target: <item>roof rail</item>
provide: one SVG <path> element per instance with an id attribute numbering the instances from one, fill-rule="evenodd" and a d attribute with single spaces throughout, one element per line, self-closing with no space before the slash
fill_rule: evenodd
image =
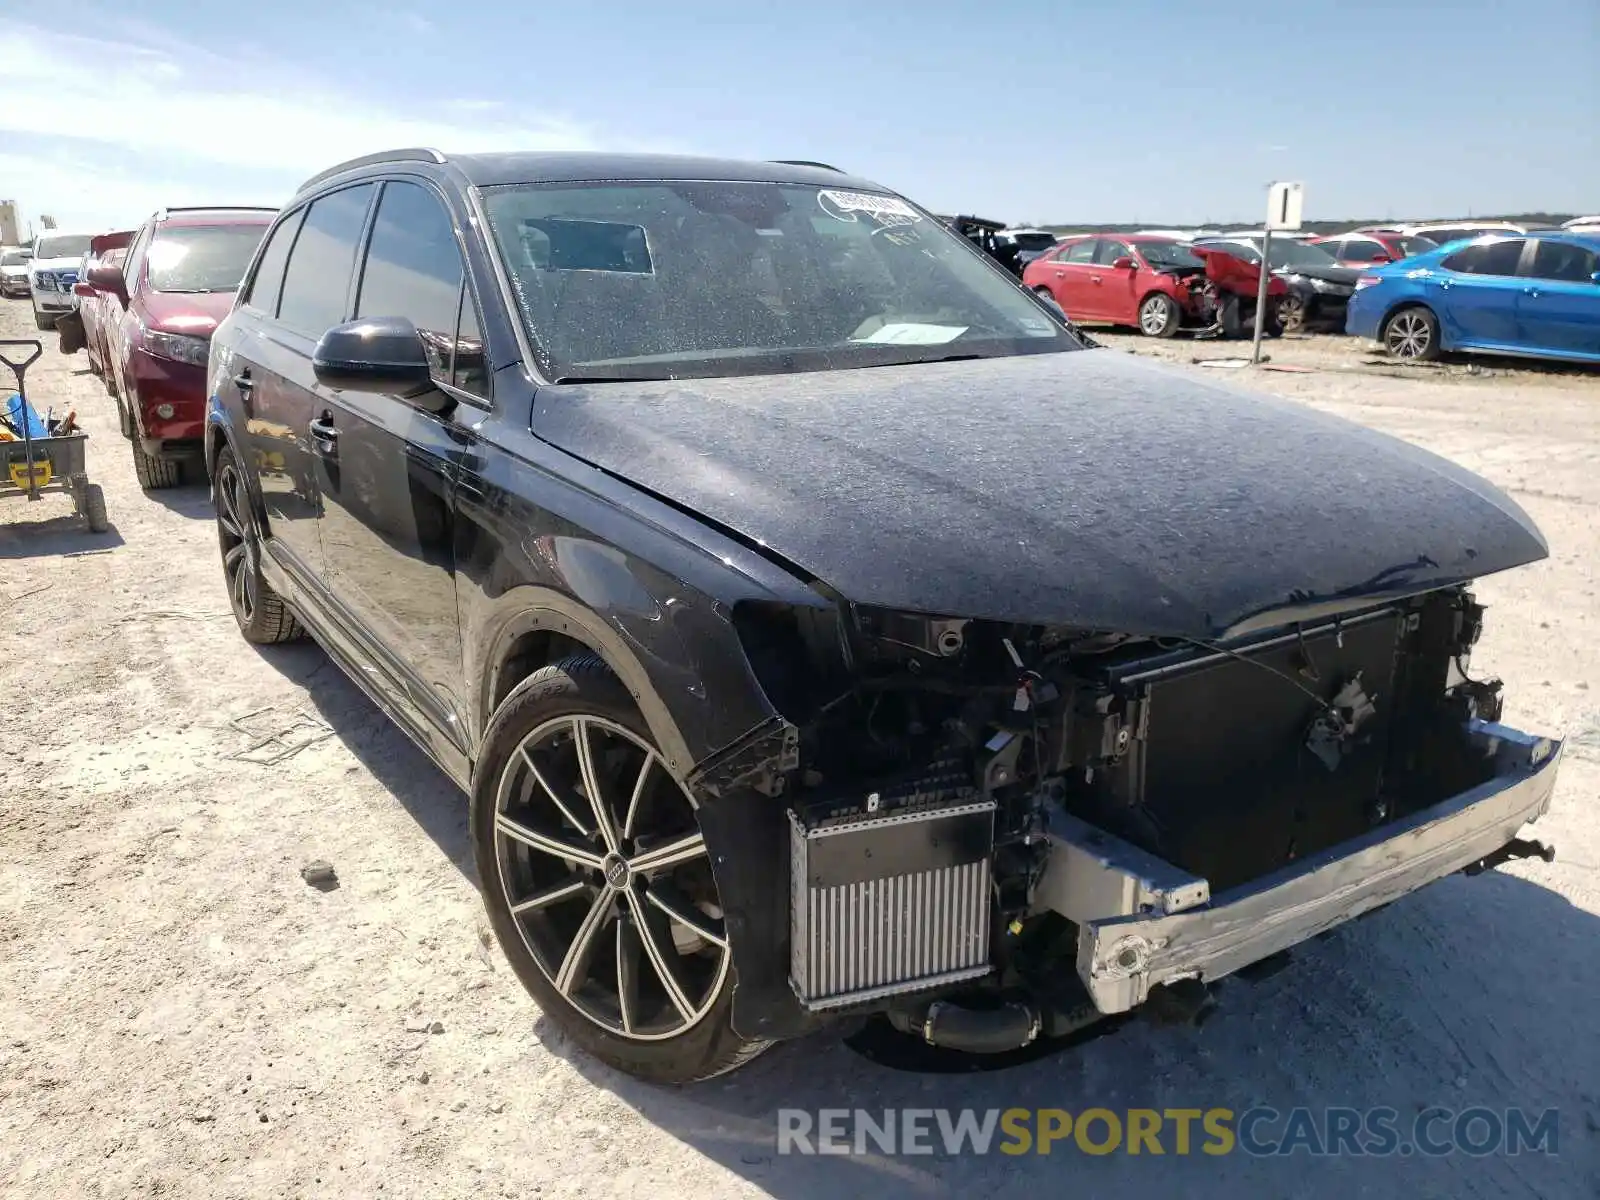
<path id="1" fill-rule="evenodd" d="M 446 161 L 445 157 L 438 149 L 413 147 L 373 153 L 344 161 L 316 174 L 302 183 L 296 191 L 296 195 L 326 180 L 347 171 L 366 166 L 392 162 L 429 162 L 440 165 Z"/>
<path id="2" fill-rule="evenodd" d="M 842 174 L 844 173 L 840 168 L 826 163 L 810 160 L 788 160 L 770 160 L 777 164 L 818 168 Z"/>
<path id="3" fill-rule="evenodd" d="M 164 206 L 157 211 L 157 219 L 162 220 L 173 213 L 204 211 L 251 211 L 278 212 L 277 206 L 229 204 L 213 204 L 208 205 Z"/>

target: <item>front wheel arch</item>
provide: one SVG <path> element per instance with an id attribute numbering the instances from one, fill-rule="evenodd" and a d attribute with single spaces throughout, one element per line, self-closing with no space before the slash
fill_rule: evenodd
<path id="1" fill-rule="evenodd" d="M 500 703 L 527 675 L 564 657 L 573 650 L 595 654 L 627 689 L 663 755 L 669 770 L 683 781 L 695 765 L 686 738 L 652 684 L 648 672 L 629 649 L 615 628 L 565 595 L 541 590 L 510 616 L 502 620 L 482 661 L 479 728 L 486 731 Z M 542 644 L 550 660 L 533 662 L 525 652 L 528 647 Z M 507 679 L 508 668 L 521 677 Z M 478 768 L 479 752 L 475 752 L 474 773 Z"/>

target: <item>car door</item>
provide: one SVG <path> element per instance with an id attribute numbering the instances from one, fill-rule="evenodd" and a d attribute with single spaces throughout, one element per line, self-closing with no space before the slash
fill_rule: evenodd
<path id="1" fill-rule="evenodd" d="M 1095 269 L 1090 276 L 1090 285 L 1095 294 L 1097 310 L 1103 319 L 1117 324 L 1136 325 L 1140 285 L 1140 260 L 1128 243 L 1112 238 L 1100 238 L 1094 256 Z M 1121 258 L 1132 260 L 1133 267 L 1116 268 L 1112 265 Z"/>
<path id="2" fill-rule="evenodd" d="M 237 388 L 246 419 L 242 437 L 255 469 L 272 549 L 301 582 L 321 592 L 326 590 L 325 561 L 320 541 L 321 500 L 318 492 L 311 427 L 320 402 L 310 360 L 317 340 L 326 329 L 343 321 L 348 313 L 357 249 L 377 185 L 366 183 L 327 193 L 279 223 L 270 234 L 240 310 L 251 319 L 239 323 L 240 332 L 229 377 L 217 386 Z"/>
<path id="3" fill-rule="evenodd" d="M 1094 254 L 1099 239 L 1086 238 L 1066 244 L 1058 251 L 1052 265 L 1052 284 L 1058 303 L 1072 320 L 1095 320 L 1100 316 L 1095 306 L 1090 277 L 1094 270 Z"/>
<path id="4" fill-rule="evenodd" d="M 131 299 L 150 242 L 153 222 L 146 222 L 136 233 L 121 266 L 123 277 L 122 292 L 108 296 L 102 314 L 104 341 L 109 358 L 108 371 L 116 389 L 120 410 L 128 404 L 128 362 L 130 326 L 137 322 L 137 315 L 131 311 Z"/>
<path id="5" fill-rule="evenodd" d="M 486 383 L 476 309 L 455 224 L 442 197 L 420 180 L 395 179 L 383 183 L 359 275 L 353 317 L 406 317 L 416 326 L 426 346 L 437 390 L 421 403 L 397 395 L 321 389 L 314 429 L 316 479 L 322 501 L 321 542 L 330 587 L 364 632 L 371 636 L 415 704 L 446 733 L 462 738 L 467 714 L 455 589 L 453 493 L 462 456 L 476 443 L 472 430 L 485 405 Z"/>
<path id="6" fill-rule="evenodd" d="M 1518 277 L 1519 264 L 1532 245 L 1527 238 L 1509 238 L 1502 240 L 1474 243 L 1447 257 L 1427 285 L 1443 330 L 1443 344 L 1448 348 L 1515 348 L 1519 342 L 1517 304 L 1524 281 Z"/>
<path id="7" fill-rule="evenodd" d="M 1525 262 L 1517 304 L 1517 330 L 1527 349 L 1560 356 L 1585 356 L 1600 359 L 1600 285 L 1594 278 L 1600 259 L 1594 250 L 1578 242 L 1552 238 L 1537 240 L 1531 260 Z"/>

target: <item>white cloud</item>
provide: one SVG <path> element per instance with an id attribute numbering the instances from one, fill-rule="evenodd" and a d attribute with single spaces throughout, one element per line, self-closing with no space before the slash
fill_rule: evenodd
<path id="1" fill-rule="evenodd" d="M 433 146 L 462 153 L 494 149 L 577 150 L 599 146 L 599 131 L 569 119 L 484 98 L 445 94 L 402 110 L 284 64 L 220 56 L 156 30 L 133 32 L 126 41 L 69 35 L 16 21 L 0 21 L 0 60 L 7 64 L 7 102 L 0 106 L 0 131 L 6 132 L 5 178 L 29 212 L 85 211 L 126 213 L 126 220 L 200 189 L 205 203 L 244 199 L 232 193 L 259 191 L 263 177 L 288 184 L 265 201 L 281 200 L 298 180 L 345 158 L 397 146 Z M 82 79 L 74 64 L 95 63 L 93 82 Z"/>

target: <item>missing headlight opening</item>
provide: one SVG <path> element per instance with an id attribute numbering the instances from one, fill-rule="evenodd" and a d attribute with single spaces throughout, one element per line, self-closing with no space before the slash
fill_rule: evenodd
<path id="1" fill-rule="evenodd" d="M 1460 586 L 1218 644 L 928 616 L 843 605 L 836 612 L 741 604 L 734 619 L 761 684 L 798 739 L 794 786 L 783 792 L 789 828 L 789 978 L 799 1004 L 815 1013 L 884 1008 L 900 1028 L 972 1050 L 1000 1050 L 1171 994 L 1185 1012 L 1208 1012 L 1205 983 L 1281 951 L 1310 932 L 1235 929 L 1208 950 L 1206 921 L 1228 904 L 1264 914 L 1282 891 L 1307 901 L 1324 928 L 1420 884 L 1384 878 L 1368 851 L 1394 836 L 1427 843 L 1425 818 L 1465 795 L 1491 794 L 1513 770 L 1535 771 L 1547 751 L 1498 725 L 1499 683 L 1468 680 L 1464 666 L 1482 623 L 1482 607 Z M 1478 862 L 1467 832 L 1434 852 L 1462 859 L 1437 874 Z M 1498 851 L 1529 809 L 1527 799 L 1486 837 Z M 1353 886 L 1346 900 L 1332 895 L 1337 880 Z"/>

